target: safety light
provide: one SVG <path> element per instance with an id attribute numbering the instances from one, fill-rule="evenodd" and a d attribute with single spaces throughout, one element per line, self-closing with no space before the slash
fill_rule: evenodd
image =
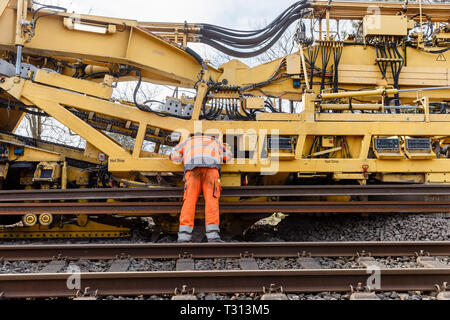
<path id="1" fill-rule="evenodd" d="M 99 153 L 98 155 L 98 159 L 100 162 L 104 162 L 106 159 L 106 154 L 102 153 Z"/>

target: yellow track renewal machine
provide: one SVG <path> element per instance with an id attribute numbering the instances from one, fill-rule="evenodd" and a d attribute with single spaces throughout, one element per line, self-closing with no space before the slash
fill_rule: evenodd
<path id="1" fill-rule="evenodd" d="M 0 178 L 2 190 L 121 188 L 183 186 L 183 167 L 168 161 L 167 150 L 198 131 L 214 135 L 232 148 L 234 160 L 222 168 L 223 186 L 268 186 L 304 184 L 360 184 L 383 183 L 444 184 L 450 182 L 450 5 L 391 2 L 297 1 L 263 29 L 251 31 L 236 30 L 208 24 L 143 22 L 69 13 L 62 7 L 39 5 L 27 0 L 0 0 Z M 87 142 L 83 149 L 18 135 L 17 129 L 26 115 L 57 120 Z M 238 59 L 252 58 L 270 49 L 290 27 L 295 28 L 293 53 L 270 62 L 250 67 Z M 161 104 L 142 100 L 139 92 L 143 82 L 193 90 L 191 96 L 171 97 Z M 189 43 L 202 43 L 234 58 L 216 68 L 189 47 Z M 137 81 L 133 95 L 126 101 L 113 98 L 113 92 L 118 82 Z M 30 215 L 22 222 L 30 228 L 50 227 L 53 217 L 49 216 L 39 221 Z M 90 226 L 86 219 L 77 219 L 78 233 Z M 128 137 L 133 146 L 121 144 L 117 136 Z M 17 221 L 10 217 L 2 216 L 2 225 Z M 168 226 L 177 218 L 173 215 L 161 223 Z M 64 226 L 53 226 L 54 237 Z"/>

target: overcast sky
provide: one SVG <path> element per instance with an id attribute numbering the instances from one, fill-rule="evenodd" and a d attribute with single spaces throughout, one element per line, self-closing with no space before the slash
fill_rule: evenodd
<path id="1" fill-rule="evenodd" d="M 167 22 L 211 23 L 234 28 L 244 28 L 256 25 L 273 20 L 284 10 L 296 1 L 290 0 L 279 0 L 275 1 L 259 0 L 195 0 L 191 1 L 181 0 L 94 0 L 47 0 L 46 3 L 58 4 L 68 8 L 70 12 L 83 13 L 112 17 L 117 17 L 142 21 Z"/>

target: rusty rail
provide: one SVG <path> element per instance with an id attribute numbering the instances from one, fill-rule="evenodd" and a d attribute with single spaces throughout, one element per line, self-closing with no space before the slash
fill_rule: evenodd
<path id="1" fill-rule="evenodd" d="M 361 196 L 450 196 L 450 185 L 378 185 L 356 186 L 311 186 L 258 186 L 236 187 L 224 187 L 221 197 L 301 197 L 324 196 L 338 196 L 342 195 Z M 15 202 L 32 200 L 37 201 L 83 200 L 104 200 L 109 199 L 126 200 L 144 200 L 178 198 L 183 198 L 183 188 L 163 187 L 156 188 L 136 189 L 86 189 L 64 190 L 28 190 L 0 191 L 0 202 Z"/>
<path id="2" fill-rule="evenodd" d="M 237 202 L 239 203 L 225 202 L 221 203 L 221 213 L 226 214 L 273 214 L 274 212 L 293 213 L 397 213 L 446 213 L 450 212 L 450 201 L 437 202 L 417 201 L 373 201 L 365 202 L 361 201 L 349 202 L 310 202 L 304 201 L 290 202 L 279 201 L 281 202 Z M 76 215 L 80 214 L 93 215 L 127 215 L 140 216 L 164 214 L 176 214 L 180 212 L 182 205 L 180 202 L 113 202 L 109 203 L 103 202 L 77 203 L 63 202 L 65 203 L 0 203 L 0 215 L 23 215 L 27 213 L 33 213 L 37 214 L 46 213 L 51 213 L 55 215 Z M 197 207 L 197 213 L 204 212 L 204 205 L 200 203 Z"/>
<path id="3" fill-rule="evenodd" d="M 364 270 L 294 270 L 258 271 L 222 271 L 190 272 L 146 272 L 106 273 L 86 273 L 80 274 L 81 292 L 88 288 L 99 296 L 119 295 L 124 296 L 132 296 L 162 294 L 173 295 L 175 289 L 180 289 L 184 285 L 189 289 L 195 289 L 195 292 L 210 293 L 262 293 L 264 288 L 269 288 L 272 284 L 283 288 L 284 292 L 350 292 L 350 286 L 356 287 L 361 283 L 366 283 L 371 274 Z M 77 290 L 68 289 L 67 280 L 74 274 L 21 274 L 17 275 L 0 275 L 0 291 L 5 299 L 16 298 L 75 297 Z M 381 271 L 381 291 L 435 291 L 435 286 L 450 281 L 450 269 L 390 269 Z"/>
<path id="4" fill-rule="evenodd" d="M 118 256 L 136 259 L 177 259 L 181 255 L 191 255 L 195 259 L 232 258 L 240 258 L 242 254 L 248 254 L 256 258 L 290 258 L 305 254 L 314 257 L 352 257 L 364 252 L 374 257 L 403 256 L 414 256 L 418 253 L 423 252 L 432 256 L 450 256 L 450 241 L 443 242 L 317 242 L 285 243 L 223 243 L 219 244 L 205 243 L 181 244 L 112 244 L 52 245 L 26 245 L 20 246 L 14 245 L 0 246 L 0 260 L 13 261 L 49 261 L 57 257 L 74 261 L 79 259 L 94 260 L 107 260 L 114 259 Z"/>

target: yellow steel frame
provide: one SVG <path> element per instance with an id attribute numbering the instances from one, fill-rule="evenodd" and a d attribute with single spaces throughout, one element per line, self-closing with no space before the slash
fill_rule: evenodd
<path id="1" fill-rule="evenodd" d="M 339 179 L 367 177 L 369 173 L 426 174 L 435 181 L 442 175 L 450 171 L 450 159 L 408 159 L 390 160 L 374 159 L 369 156 L 374 137 L 429 137 L 435 139 L 450 136 L 450 115 L 430 115 L 429 102 L 448 100 L 450 91 L 445 89 L 421 93 L 402 93 L 402 99 L 410 104 L 423 97 L 423 114 L 387 114 L 321 113 L 317 104 L 323 103 L 317 84 L 310 90 L 300 90 L 293 87 L 292 81 L 271 84 L 246 92 L 258 96 L 270 96 L 303 102 L 304 110 L 301 114 L 281 114 L 259 115 L 257 121 L 199 121 L 203 99 L 208 89 L 205 82 L 211 78 L 216 81 L 227 80 L 230 85 L 243 86 L 268 80 L 285 59 L 299 68 L 298 74 L 302 74 L 301 52 L 252 68 L 234 59 L 217 69 L 202 70 L 201 65 L 178 45 L 153 34 L 137 22 L 80 15 L 80 20 L 98 23 L 123 25 L 123 31 L 104 35 L 70 30 L 64 26 L 63 20 L 68 14 L 58 14 L 41 20 L 39 29 L 29 43 L 24 43 L 24 53 L 68 59 L 78 59 L 92 65 L 113 67 L 120 63 L 140 68 L 144 80 L 177 86 L 191 87 L 199 80 L 192 121 L 163 117 L 127 105 L 110 102 L 111 88 L 107 85 L 85 80 L 74 79 L 67 75 L 55 75 L 38 70 L 33 81 L 13 77 L 4 79 L 0 86 L 9 96 L 28 105 L 34 105 L 71 129 L 97 149 L 109 156 L 109 170 L 114 173 L 143 172 L 183 172 L 182 166 L 173 164 L 165 157 L 149 157 L 142 149 L 147 127 L 182 133 L 184 137 L 197 131 L 214 132 L 222 139 L 229 135 L 245 136 L 254 135 L 258 136 L 253 159 L 240 159 L 223 166 L 223 173 L 236 174 L 255 173 L 272 174 L 276 172 L 283 174 L 294 172 L 300 174 L 332 173 Z M 340 79 L 345 89 L 356 90 L 368 84 L 380 87 L 380 91 L 361 98 L 368 104 L 380 105 L 382 96 L 392 84 L 391 76 L 383 80 L 379 70 L 373 67 L 376 56 L 374 48 L 356 45 L 346 45 L 342 59 Z M 437 60 L 436 56 L 406 47 L 407 66 L 400 80 L 402 88 L 432 87 L 450 85 L 450 52 L 443 53 L 444 59 Z M 131 152 L 69 111 L 67 107 L 138 124 L 139 128 L 134 148 Z M 330 159 L 317 159 L 306 153 L 312 144 L 312 137 L 347 137 L 351 157 L 344 157 L 342 150 L 331 150 L 339 155 Z M 265 158 L 261 155 L 266 139 L 270 134 L 294 138 L 296 142 L 293 154 L 283 154 L 284 160 Z M 320 2 L 314 2 L 316 18 L 321 17 L 319 7 L 328 10 L 327 19 L 339 18 L 338 11 L 346 9 L 348 14 L 340 17 L 362 18 L 361 8 L 367 9 L 368 4 L 334 3 L 331 10 Z M 14 3 L 4 6 L 5 1 L 0 1 L 0 9 L 4 8 L 0 21 L 0 29 L 9 31 L 18 14 Z M 0 49 L 13 52 L 19 40 L 13 37 L 11 32 L 3 32 L 0 36 Z M 445 6 L 428 6 L 433 15 L 444 21 Z M 382 7 L 397 12 L 399 5 Z"/>
<path id="2" fill-rule="evenodd" d="M 144 129 L 150 126 L 170 131 L 179 131 L 183 129 L 192 134 L 200 125 L 205 132 L 216 131 L 222 136 L 228 133 L 254 132 L 258 135 L 259 149 L 267 135 L 273 134 L 298 137 L 294 160 L 277 162 L 261 158 L 259 152 L 255 153 L 257 158 L 223 166 L 223 172 L 228 173 L 263 172 L 273 172 L 275 166 L 277 172 L 322 173 L 330 172 L 343 173 L 360 173 L 365 170 L 369 173 L 385 172 L 394 173 L 436 173 L 449 171 L 450 159 L 420 160 L 388 160 L 368 159 L 372 138 L 376 136 L 416 136 L 437 137 L 448 136 L 450 132 L 450 115 L 408 115 L 386 114 L 379 115 L 361 114 L 316 114 L 315 109 L 316 94 L 304 94 L 305 111 L 299 117 L 295 115 L 289 120 L 246 122 L 234 121 L 214 122 L 171 119 L 171 121 L 153 114 L 144 112 L 132 107 L 120 105 L 101 99 L 77 94 L 25 80 L 18 84 L 12 84 L 22 87 L 22 91 L 15 98 L 22 100 L 29 101 L 56 119 L 69 127 L 90 143 L 110 157 L 109 164 L 111 172 L 183 172 L 183 167 L 172 164 L 167 158 L 140 158 Z M 107 114 L 112 117 L 139 123 L 140 127 L 136 146 L 131 155 L 108 137 L 75 116 L 63 106 L 71 107 L 99 114 Z M 351 159 L 308 159 L 304 153 L 308 136 L 336 136 L 361 137 L 360 153 Z M 16 79 L 7 79 L 0 87 L 8 88 Z"/>

